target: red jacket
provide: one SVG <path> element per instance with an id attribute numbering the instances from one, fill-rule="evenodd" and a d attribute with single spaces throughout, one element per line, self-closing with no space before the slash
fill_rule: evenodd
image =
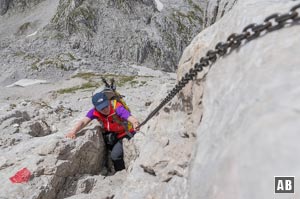
<path id="1" fill-rule="evenodd" d="M 121 122 L 123 123 L 125 121 L 117 115 L 116 112 L 111 103 L 110 104 L 110 112 L 107 116 L 102 114 L 95 109 L 95 110 L 93 113 L 93 114 L 98 120 L 98 121 L 103 123 L 103 128 L 104 126 L 105 131 L 117 133 L 117 138 L 121 138 L 125 136 L 126 136 L 125 126 L 126 127 L 127 127 L 126 124 L 122 125 Z M 115 108 L 116 108 L 123 105 L 122 104 L 118 102 L 117 103 Z M 129 129 L 129 132 L 132 133 L 135 131 L 133 129 Z"/>

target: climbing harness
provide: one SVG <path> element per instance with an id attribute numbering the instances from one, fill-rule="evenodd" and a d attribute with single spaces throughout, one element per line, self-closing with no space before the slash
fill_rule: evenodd
<path id="1" fill-rule="evenodd" d="M 145 124 L 164 106 L 191 80 L 195 79 L 199 71 L 200 73 L 204 68 L 212 65 L 218 58 L 230 53 L 230 52 L 239 47 L 243 44 L 245 44 L 254 39 L 271 32 L 280 29 L 284 27 L 288 24 L 292 25 L 300 23 L 300 16 L 298 11 L 300 10 L 300 3 L 291 8 L 289 12 L 281 15 L 276 13 L 269 16 L 265 18 L 264 22 L 260 24 L 253 23 L 246 26 L 240 34 L 234 33 L 227 38 L 226 42 L 221 42 L 217 43 L 214 50 L 209 50 L 204 57 L 200 58 L 200 62 L 195 64 L 182 78 L 155 109 L 150 113 L 147 117 L 138 127 L 139 128 Z"/>

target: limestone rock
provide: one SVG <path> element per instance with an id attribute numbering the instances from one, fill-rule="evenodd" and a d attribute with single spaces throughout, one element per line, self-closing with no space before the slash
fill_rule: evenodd
<path id="1" fill-rule="evenodd" d="M 211 25 L 224 16 L 227 12 L 231 10 L 238 1 L 236 0 L 209 0 L 211 1 L 206 1 L 205 18 L 204 16 L 205 22 L 205 26 L 207 27 Z"/>
<path id="2" fill-rule="evenodd" d="M 203 115 L 202 121 L 196 133 L 197 137 L 197 142 L 190 168 L 189 181 L 189 193 L 188 198 L 267 198 L 274 197 L 274 175 L 299 175 L 300 170 L 293 165 L 297 164 L 295 158 L 299 149 L 298 139 L 299 119 L 296 113 L 299 108 L 299 104 L 296 99 L 299 94 L 299 78 L 296 77 L 299 72 L 299 60 L 295 56 L 300 50 L 299 35 L 300 27 L 297 23 L 288 27 L 267 34 L 249 42 L 216 61 L 210 70 L 204 70 L 209 73 L 204 80 L 193 81 L 183 92 L 186 97 L 190 96 L 190 103 L 194 109 L 192 115 Z M 213 49 L 217 42 L 224 41 L 233 32 L 240 33 L 246 25 L 253 23 L 262 23 L 266 17 L 274 13 L 287 13 L 292 6 L 297 2 L 293 1 L 283 2 L 275 1 L 252 1 L 238 1 L 231 11 L 213 25 L 199 34 L 185 51 L 181 59 L 179 71 L 188 71 L 209 49 Z M 199 104 L 201 104 L 203 111 L 199 112 Z M 194 122 L 198 122 L 200 118 L 194 118 Z M 203 72 L 197 78 L 203 77 Z M 199 91 L 203 92 L 200 96 Z"/>
<path id="3" fill-rule="evenodd" d="M 24 130 L 20 130 L 25 133 L 27 132 L 30 135 L 34 137 L 39 137 L 48 135 L 52 133 L 50 126 L 43 120 L 41 120 L 39 121 L 27 123 L 28 126 L 24 128 L 28 128 L 27 130 L 23 129 Z"/>
<path id="4" fill-rule="evenodd" d="M 50 81 L 49 76 L 64 76 L 75 70 L 85 68 L 93 69 L 102 72 L 116 68 L 119 74 L 121 68 L 125 68 L 122 73 L 128 72 L 129 63 L 142 64 L 154 68 L 162 69 L 166 71 L 173 71 L 177 68 L 177 64 L 183 50 L 203 26 L 203 4 L 195 1 L 164 1 L 115 1 L 96 1 L 88 0 L 84 1 L 34 0 L 19 1 L 11 0 L 8 11 L 0 20 L 2 27 L 0 31 L 1 44 L 6 50 L 0 52 L 0 56 L 3 62 L 3 70 L 6 74 L 0 79 L 0 83 L 8 85 L 20 78 L 31 78 L 42 77 Z M 19 66 L 18 71 L 11 67 L 12 62 Z M 82 62 L 83 58 L 88 58 L 89 64 Z M 157 2 L 160 2 L 160 10 L 157 9 Z M 28 9 L 32 13 L 28 16 Z M 43 18 L 38 16 L 45 14 Z M 21 15 L 16 15 L 17 11 Z"/>
<path id="5" fill-rule="evenodd" d="M 92 127 L 86 130 L 85 136 L 80 139 L 79 137 L 77 142 L 63 140 L 59 137 L 54 136 L 50 137 L 49 136 L 43 137 L 45 139 L 23 141 L 19 144 L 15 146 L 13 150 L 3 153 L 0 159 L 1 161 L 1 170 L 6 173 L 4 178 L 0 179 L 3 187 L 8 187 L 7 191 L 1 192 L 0 197 L 9 197 L 14 198 L 15 194 L 22 195 L 27 198 L 30 198 L 34 196 L 42 198 L 57 198 L 55 196 L 64 197 L 71 193 L 71 194 L 75 194 L 76 190 L 71 191 L 71 187 L 67 187 L 68 183 L 63 189 L 64 182 L 77 182 L 69 176 L 76 176 L 80 174 L 93 174 L 98 173 L 101 169 L 101 164 L 104 160 L 104 147 L 97 132 L 97 127 Z M 33 176 L 28 185 L 24 186 L 19 186 L 18 190 L 10 192 L 9 190 L 13 190 L 11 186 L 14 186 L 6 179 L 22 166 L 22 167 L 26 167 L 32 172 Z M 93 179 L 89 180 L 88 179 L 79 182 L 78 193 L 81 192 L 87 193 L 93 188 Z M 16 162 L 16 154 L 22 154 L 22 156 L 26 161 L 22 160 Z"/>
<path id="6" fill-rule="evenodd" d="M 23 75 L 48 77 L 54 85 L 31 85 L 27 87 L 1 87 L 0 120 L 1 137 L 0 142 L 1 198 L 38 198 L 51 199 L 70 198 L 74 199 L 87 198 L 137 198 L 267 198 L 274 197 L 273 175 L 299 176 L 297 155 L 298 146 L 299 112 L 299 60 L 296 55 L 299 51 L 299 22 L 262 36 L 244 45 L 221 58 L 209 68 L 204 69 L 193 82 L 189 84 L 130 140 L 124 140 L 126 170 L 115 173 L 106 168 L 107 154 L 99 127 L 93 123 L 89 126 L 74 140 L 64 138 L 65 134 L 91 107 L 90 96 L 94 88 L 61 94 L 56 91 L 74 86 L 86 80 L 73 78 L 58 82 L 75 68 L 82 72 L 93 72 L 136 75 L 142 76 L 120 88 L 119 92 L 125 95 L 138 118 L 142 119 L 161 102 L 174 85 L 174 77 L 166 72 L 141 73 L 140 68 L 128 63 L 140 63 L 153 65 L 166 64 L 165 70 L 175 69 L 182 50 L 197 32 L 204 26 L 213 25 L 201 32 L 184 52 L 179 63 L 178 80 L 204 55 L 208 49 L 213 49 L 217 42 L 226 40 L 232 32 L 240 32 L 249 23 L 261 23 L 270 13 L 287 13 L 295 1 L 281 2 L 277 0 L 262 1 L 254 0 L 245 1 L 225 0 L 193 2 L 187 1 L 144 0 L 140 1 L 89 1 L 73 0 L 69 1 L 45 0 L 11 1 L 7 10 L 1 0 L 0 8 L 6 12 L 0 19 L 0 48 L 1 68 L 0 85 L 7 85 L 21 79 Z M 11 184 L 8 179 L 24 166 L 32 172 L 32 177 L 27 184 Z M 24 28 L 18 36 L 14 34 L 25 23 L 24 19 L 37 20 L 36 26 Z M 36 13 L 47 13 L 42 22 Z M 32 12 L 28 19 L 24 17 L 30 8 Z M 36 32 L 29 32 L 35 28 L 41 28 Z M 12 15 L 21 9 L 20 15 Z M 148 109 L 144 106 L 147 101 Z M 36 137 L 30 136 L 29 131 Z"/>
<path id="7" fill-rule="evenodd" d="M 7 12 L 9 5 L 10 0 L 1 0 L 0 3 L 0 16 L 5 14 Z"/>

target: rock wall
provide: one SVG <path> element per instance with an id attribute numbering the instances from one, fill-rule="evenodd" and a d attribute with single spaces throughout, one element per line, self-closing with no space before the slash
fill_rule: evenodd
<path id="1" fill-rule="evenodd" d="M 104 0 L 100 1 L 60 1 L 59 9 L 53 20 L 56 29 L 67 32 L 72 38 L 72 45 L 76 48 L 82 48 L 96 56 L 101 60 L 115 62 L 122 62 L 143 64 L 169 71 L 173 71 L 177 68 L 177 64 L 183 50 L 201 28 L 203 23 L 203 9 L 198 2 L 190 1 L 154 1 L 150 0 L 146 1 L 135 1 L 121 0 L 108 1 Z"/>
<path id="2" fill-rule="evenodd" d="M 224 14 L 231 10 L 233 6 L 237 3 L 238 0 L 226 0 L 228 1 L 220 0 L 209 0 L 211 1 L 206 1 L 205 9 L 204 26 L 207 27 L 211 25 L 224 16 Z"/>
<path id="3" fill-rule="evenodd" d="M 300 27 L 297 23 L 289 27 L 269 33 L 244 45 L 218 60 L 208 72 L 203 81 L 198 80 L 191 83 L 185 88 L 183 98 L 190 99 L 190 103 L 193 108 L 192 115 L 203 115 L 202 121 L 197 131 L 197 143 L 192 158 L 188 182 L 189 198 L 279 198 L 289 197 L 278 194 L 274 195 L 274 176 L 296 176 L 294 184 L 299 184 L 299 162 L 296 157 L 299 150 L 299 105 L 298 100 L 300 93 L 299 86 L 299 59 L 295 56 L 300 52 L 299 33 Z M 184 52 L 179 65 L 179 77 L 200 59 L 209 49 L 213 49 L 217 42 L 224 41 L 233 32 L 240 33 L 247 24 L 254 23 L 262 23 L 267 16 L 274 13 L 286 13 L 298 1 L 265 1 L 251 0 L 249 1 L 238 1 L 231 11 L 213 25 L 201 32 Z M 300 192 L 296 190 L 294 197 L 299 197 Z M 197 112 L 201 110 L 199 105 L 203 105 L 203 112 Z M 198 93 L 203 90 L 203 97 Z M 203 77 L 203 73 L 197 77 Z"/>
<path id="4" fill-rule="evenodd" d="M 24 67 L 29 71 L 36 72 L 33 65 L 40 60 L 55 56 L 62 53 L 60 51 L 69 51 L 74 57 L 82 60 L 84 56 L 93 61 L 91 65 L 98 70 L 106 65 L 118 65 L 126 63 L 142 64 L 154 68 L 162 69 L 166 71 L 173 71 L 177 68 L 177 64 L 184 49 L 191 40 L 202 28 L 204 11 L 200 3 L 192 1 L 154 1 L 150 0 L 146 1 L 124 1 L 116 0 L 112 1 L 104 0 L 73 0 L 69 1 L 29 0 L 25 1 L 11 0 L 0 0 L 0 22 L 4 24 L 3 31 L 0 27 L 1 43 L 1 47 L 15 51 L 22 49 L 22 53 L 18 53 L 15 57 L 17 64 L 19 59 L 21 59 L 26 62 L 31 60 L 31 63 L 26 63 Z M 48 55 L 41 54 L 44 48 L 48 49 Z M 30 60 L 33 56 L 30 54 L 35 54 L 38 59 Z M 74 70 L 74 67 L 67 67 L 67 70 Z M 26 47 L 26 42 L 30 42 L 30 47 Z M 57 66 L 56 68 L 65 70 L 63 67 Z M 73 62 L 66 65 L 75 65 Z M 51 21 L 48 19 L 50 14 Z M 4 61 L 6 56 L 3 56 Z"/>
<path id="5" fill-rule="evenodd" d="M 46 78 L 50 76 L 66 76 L 76 70 L 83 69 L 96 70 L 100 72 L 112 71 L 121 68 L 123 74 L 130 69 L 129 64 L 136 64 L 167 71 L 175 71 L 183 51 L 188 44 L 203 27 L 209 25 L 208 21 L 214 11 L 213 6 L 222 5 L 210 3 L 206 0 L 199 1 L 187 0 L 178 1 L 152 0 L 139 1 L 117 0 L 112 1 L 104 0 L 73 0 L 69 1 L 55 0 L 28 0 L 24 1 L 14 0 L 0 0 L 0 25 L 0 56 L 2 63 L 1 72 L 6 74 L 0 77 L 0 84 L 10 84 L 18 78 Z M 222 9 L 218 10 L 224 14 L 231 8 L 230 3 Z"/>
<path id="6" fill-rule="evenodd" d="M 1 0 L 0 3 L 0 15 L 3 15 L 7 12 L 9 4 L 9 0 Z"/>
<path id="7" fill-rule="evenodd" d="M 26 10 L 30 9 L 34 6 L 45 0 L 1 0 L 0 3 L 0 16 L 6 14 L 8 11 L 10 15 L 11 13 L 22 12 Z"/>

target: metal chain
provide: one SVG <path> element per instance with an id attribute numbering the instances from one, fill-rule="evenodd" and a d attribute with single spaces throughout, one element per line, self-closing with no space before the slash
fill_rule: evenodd
<path id="1" fill-rule="evenodd" d="M 229 53 L 233 50 L 241 46 L 241 44 L 246 43 L 262 35 L 282 28 L 288 24 L 293 25 L 300 21 L 300 17 L 299 13 L 300 9 L 300 3 L 291 8 L 289 12 L 281 15 L 276 13 L 269 16 L 265 18 L 264 22 L 260 24 L 250 24 L 243 29 L 242 33 L 239 34 L 235 33 L 231 34 L 227 39 L 226 42 L 220 42 L 216 45 L 214 50 L 209 50 L 204 57 L 201 58 L 198 63 L 195 64 L 184 76 L 178 83 L 168 94 L 162 101 L 148 116 L 139 126 L 140 127 L 145 124 L 164 106 L 177 94 L 191 80 L 196 79 L 198 72 L 204 71 L 202 69 L 209 66 L 217 60 L 217 58 Z"/>

